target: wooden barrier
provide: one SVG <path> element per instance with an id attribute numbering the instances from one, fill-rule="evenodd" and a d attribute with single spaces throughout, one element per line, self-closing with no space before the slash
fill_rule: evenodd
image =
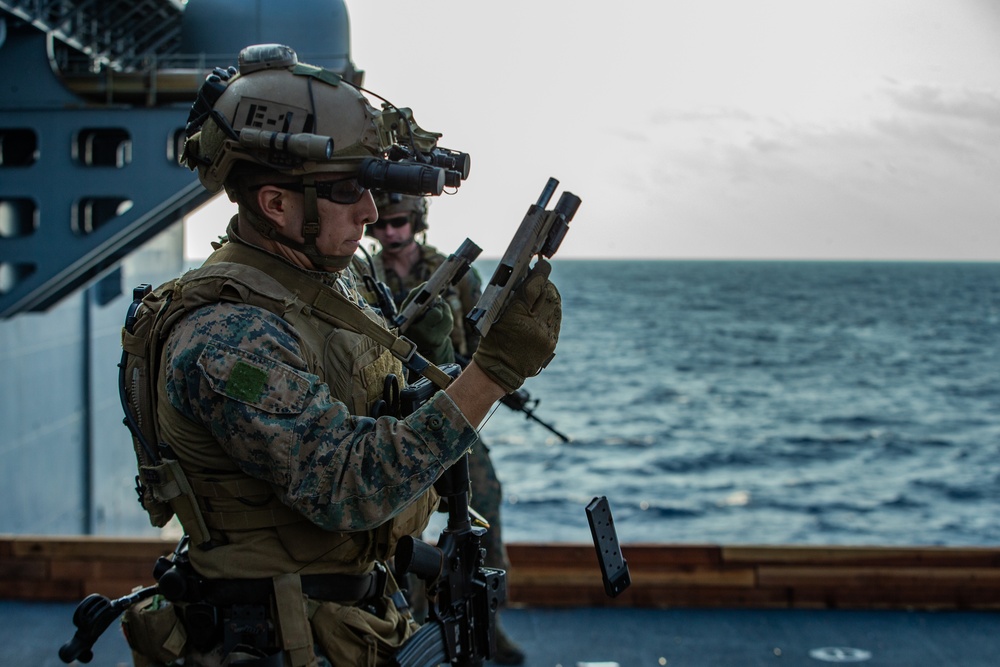
<path id="1" fill-rule="evenodd" d="M 511 606 L 544 607 L 611 606 L 633 607 L 824 608 L 863 609 L 933 609 L 1000 610 L 1000 548 L 779 546 L 746 546 L 638 544 L 623 546 L 633 585 L 614 600 L 605 595 L 593 546 L 581 544 L 516 544 L 507 545 L 512 566 L 507 579 Z M 171 553 L 175 543 L 157 539 L 78 537 L 0 536 L 0 598 L 49 601 L 78 601 L 92 592 L 114 597 L 127 594 L 134 586 L 153 584 L 152 569 L 157 557 Z"/>
<path id="2" fill-rule="evenodd" d="M 588 545 L 545 545 L 511 544 L 508 549 L 512 566 L 508 577 L 511 603 L 533 606 L 716 607 L 886 609 L 1000 609 L 1000 548 L 775 546 L 623 545 L 633 584 L 616 599 L 605 596 L 594 549 Z"/>

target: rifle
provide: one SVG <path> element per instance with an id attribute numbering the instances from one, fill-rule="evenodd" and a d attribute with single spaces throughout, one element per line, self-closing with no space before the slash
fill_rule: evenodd
<path id="1" fill-rule="evenodd" d="M 564 442 L 571 442 L 570 438 L 534 414 L 535 410 L 540 402 L 540 399 L 532 399 L 530 394 L 525 389 L 521 388 L 514 392 L 507 394 L 500 399 L 500 403 L 513 410 L 525 413 L 525 418 L 533 420 L 553 433 Z M 456 361 L 463 369 L 470 363 L 471 358 L 456 354 Z"/>
<path id="2" fill-rule="evenodd" d="M 552 426 L 535 415 L 534 411 L 541 399 L 535 399 L 532 401 L 530 394 L 522 388 L 501 398 L 500 402 L 513 410 L 524 412 L 526 419 L 531 419 L 547 429 L 558 437 L 564 442 L 570 442 L 570 438 L 565 435 Z M 527 404 L 531 403 L 530 408 Z"/>
<path id="3" fill-rule="evenodd" d="M 395 555 L 396 565 L 401 573 L 411 572 L 427 582 L 429 619 L 396 653 L 393 664 L 397 667 L 433 667 L 446 664 L 461 666 L 479 665 L 496 655 L 496 614 L 506 600 L 506 571 L 483 567 L 485 552 L 481 545 L 485 529 L 472 526 L 468 503 L 469 485 L 468 454 L 444 473 L 434 485 L 448 506 L 448 522 L 435 547 L 409 535 L 399 539 Z M 627 563 L 623 557 L 607 497 L 594 497 L 586 510 L 606 594 L 615 598 L 630 586 L 631 581 Z"/>
<path id="4" fill-rule="evenodd" d="M 359 269 L 359 276 L 368 291 L 374 294 L 379 308 L 387 321 L 393 321 L 397 316 L 397 309 L 391 293 L 387 285 L 383 282 L 377 280 L 375 266 L 371 254 L 361 245 L 359 249 L 363 255 L 368 268 L 367 272 L 363 272 Z"/>
<path id="5" fill-rule="evenodd" d="M 401 573 L 411 572 L 427 583 L 428 599 L 428 620 L 396 653 L 393 663 L 399 667 L 432 667 L 443 664 L 463 665 L 479 665 L 496 654 L 496 613 L 506 600 L 506 571 L 484 567 L 485 549 L 481 546 L 485 528 L 473 527 L 470 517 L 468 455 L 466 454 L 435 483 L 435 487 L 448 505 L 448 521 L 435 546 L 406 535 L 398 542 L 395 557 L 397 567 Z"/>
<path id="6" fill-rule="evenodd" d="M 543 257 L 552 257 L 558 249 L 568 230 L 568 225 L 581 203 L 580 198 L 567 191 L 563 192 L 553 210 L 545 209 L 559 182 L 550 177 L 536 204 L 531 205 L 478 302 L 466 318 L 481 336 L 485 336 L 502 312 L 511 295 L 524 279 L 530 269 L 531 260 L 536 255 Z"/>
<path id="7" fill-rule="evenodd" d="M 394 323 L 402 334 L 432 306 L 435 299 L 450 287 L 456 285 L 465 274 L 482 251 L 480 247 L 470 240 L 466 238 L 459 248 L 445 260 L 431 276 L 428 280 L 395 318 Z"/>
<path id="8" fill-rule="evenodd" d="M 89 663 L 93 658 L 93 645 L 116 619 L 127 609 L 134 604 L 162 592 L 159 580 L 156 585 L 144 587 L 115 600 L 99 594 L 91 594 L 79 603 L 74 612 L 73 622 L 77 629 L 72 638 L 61 646 L 58 652 L 59 658 L 67 664 L 77 660 L 82 663 Z M 162 574 L 184 559 L 183 554 L 190 539 L 185 535 L 179 542 L 171 557 L 159 557 L 154 570 L 154 579 L 163 580 Z"/>
<path id="9" fill-rule="evenodd" d="M 90 594 L 76 608 L 73 617 L 73 623 L 77 628 L 73 637 L 60 648 L 58 654 L 60 659 L 67 664 L 78 660 L 83 663 L 89 663 L 93 658 L 93 645 L 115 620 L 131 605 L 155 595 L 158 591 L 158 586 L 151 586 L 114 600 L 98 594 Z"/>
<path id="10" fill-rule="evenodd" d="M 426 377 L 420 377 L 399 391 L 398 400 L 398 414 L 406 417 L 430 399 L 440 389 L 437 385 Z M 452 381 L 458 377 L 462 367 L 458 364 L 452 363 L 438 366 Z"/>

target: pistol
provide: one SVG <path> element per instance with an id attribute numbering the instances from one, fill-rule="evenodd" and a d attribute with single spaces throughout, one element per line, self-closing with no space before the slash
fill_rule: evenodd
<path id="1" fill-rule="evenodd" d="M 467 237 L 459 248 L 444 261 L 417 293 L 394 319 L 394 323 L 402 334 L 432 306 L 436 298 L 442 294 L 450 287 L 456 285 L 466 273 L 474 260 L 478 257 L 482 249 Z"/>
<path id="2" fill-rule="evenodd" d="M 553 210 L 545 210 L 559 183 L 556 179 L 550 177 L 537 202 L 531 205 L 478 302 L 466 318 L 481 336 L 485 336 L 502 312 L 512 294 L 528 274 L 533 256 L 552 257 L 558 249 L 581 202 L 580 198 L 567 191 L 563 192 Z"/>

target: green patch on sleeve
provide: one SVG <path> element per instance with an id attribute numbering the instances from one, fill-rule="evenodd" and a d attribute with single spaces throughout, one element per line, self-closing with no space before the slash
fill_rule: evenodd
<path id="1" fill-rule="evenodd" d="M 243 361 L 238 361 L 233 367 L 228 381 L 226 385 L 226 394 L 236 399 L 249 403 L 253 403 L 259 401 L 264 391 L 268 375 L 266 371 Z"/>

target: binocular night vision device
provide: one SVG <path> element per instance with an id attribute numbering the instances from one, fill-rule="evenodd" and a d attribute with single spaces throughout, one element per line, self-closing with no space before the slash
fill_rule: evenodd
<path id="1" fill-rule="evenodd" d="M 447 149 L 435 148 L 427 153 L 418 154 L 417 159 L 405 154 L 402 148 L 395 146 L 387 159 L 369 157 L 361 160 L 357 177 L 363 187 L 413 195 L 440 195 L 445 187 L 457 188 L 468 175 L 470 167 L 470 155 Z M 252 150 L 273 150 L 272 156 L 286 154 L 302 160 L 320 161 L 329 160 L 333 152 L 333 140 L 328 137 L 307 133 L 282 133 L 243 127 L 239 132 L 239 142 L 242 147 Z"/>

